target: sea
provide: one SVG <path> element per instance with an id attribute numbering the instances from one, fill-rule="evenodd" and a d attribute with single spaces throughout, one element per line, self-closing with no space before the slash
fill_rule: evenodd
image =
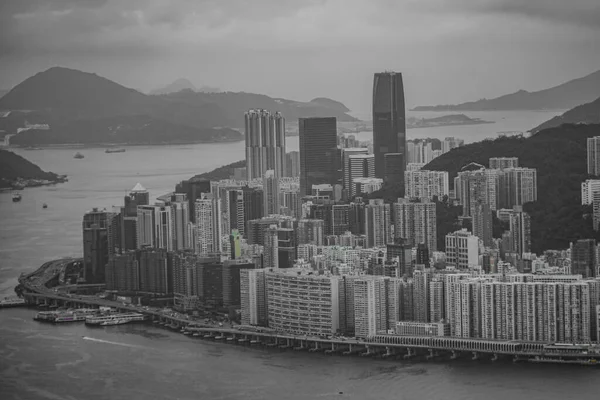
<path id="1" fill-rule="evenodd" d="M 342 399 L 453 400 L 471 399 L 502 400 L 558 400 L 574 398 L 597 398 L 600 393 L 600 369 L 589 367 L 461 360 L 424 362 L 377 360 L 244 347 L 199 340 L 147 325 L 126 325 L 91 329 L 81 324 L 48 325 L 33 321 L 35 309 L 17 308 L 0 310 L 0 399 L 49 399 L 53 400 L 94 399 Z M 12 149 L 45 170 L 69 176 L 69 182 L 53 186 L 23 189 L 21 203 L 12 203 L 10 192 L 0 193 L 0 297 L 11 296 L 19 274 L 33 270 L 49 260 L 82 254 L 81 225 L 83 213 L 95 207 L 108 209 L 123 202 L 123 197 L 138 182 L 147 188 L 153 198 L 173 190 L 178 181 L 244 158 L 244 143 L 159 146 L 127 146 L 125 153 L 106 154 L 103 148 L 58 148 L 38 150 Z M 497 136 L 499 132 L 526 131 L 562 112 L 498 112 L 466 113 L 471 117 L 496 122 L 491 124 L 413 129 L 408 131 L 408 138 L 443 138 L 452 136 L 464 139 L 467 143 Z M 298 137 L 288 137 L 287 151 L 298 150 Z M 360 132 L 359 139 L 368 140 L 372 133 Z M 76 150 L 86 157 L 80 160 L 72 158 Z M 429 118 L 437 113 L 413 113 Z"/>

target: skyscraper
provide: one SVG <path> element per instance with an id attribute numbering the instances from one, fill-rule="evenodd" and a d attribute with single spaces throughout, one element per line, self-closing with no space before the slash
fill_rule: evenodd
<path id="1" fill-rule="evenodd" d="M 116 215 L 105 210 L 100 210 L 95 208 L 91 211 L 86 213 L 83 218 L 82 228 L 83 230 L 83 248 L 84 278 L 87 283 L 105 283 L 105 267 L 107 264 L 110 256 L 114 254 L 115 243 L 114 242 Z"/>
<path id="2" fill-rule="evenodd" d="M 448 172 L 442 171 L 417 170 L 415 171 L 407 171 L 404 173 L 405 197 L 410 198 L 424 199 L 431 200 L 436 196 L 440 201 L 444 196 L 449 195 L 449 179 Z"/>
<path id="3" fill-rule="evenodd" d="M 367 238 L 367 247 L 380 247 L 384 246 L 391 241 L 391 231 L 390 227 L 391 223 L 390 218 L 390 204 L 385 204 L 383 199 L 371 199 L 365 209 L 365 231 Z"/>
<path id="4" fill-rule="evenodd" d="M 280 207 L 279 184 L 279 180 L 274 170 L 269 170 L 265 172 L 263 179 L 264 207 L 264 215 L 267 216 L 272 215 L 276 215 L 280 214 Z"/>
<path id="5" fill-rule="evenodd" d="M 287 153 L 285 157 L 286 165 L 286 176 L 291 177 L 300 177 L 300 155 L 298 151 L 292 151 Z"/>
<path id="6" fill-rule="evenodd" d="M 246 164 L 247 178 L 249 180 L 263 177 L 264 173 L 268 170 L 273 170 L 277 177 L 281 177 L 285 176 L 285 159 L 286 155 L 285 148 L 285 119 L 279 111 L 273 114 L 266 110 L 249 110 L 245 115 Z"/>
<path id="7" fill-rule="evenodd" d="M 279 268 L 279 252 L 278 225 L 272 225 L 265 231 L 264 257 L 264 268 Z"/>
<path id="8" fill-rule="evenodd" d="M 347 163 L 348 171 L 344 171 L 344 178 L 347 183 L 346 190 L 349 199 L 350 199 L 357 195 L 354 180 L 358 178 L 374 178 L 374 155 L 362 154 L 353 154 L 348 156 Z"/>
<path id="9" fill-rule="evenodd" d="M 206 256 L 221 252 L 221 243 L 220 204 L 218 200 L 214 199 L 211 194 L 205 194 L 202 199 L 196 200 L 195 208 L 196 214 L 196 253 L 202 256 Z"/>
<path id="10" fill-rule="evenodd" d="M 587 138 L 587 170 L 589 175 L 593 175 L 597 176 L 600 175 L 600 136 L 595 136 L 597 137 Z"/>
<path id="11" fill-rule="evenodd" d="M 337 173 L 338 167 L 335 162 L 337 151 L 337 126 L 335 117 L 329 117 L 325 118 L 299 118 L 299 125 L 300 172 L 300 194 L 303 196 L 312 194 L 312 185 L 321 184 L 329 184 L 333 186 L 337 183 Z"/>
<path id="12" fill-rule="evenodd" d="M 492 243 L 492 213 L 490 208 L 488 204 L 480 201 L 473 206 L 472 213 L 472 220 L 473 234 L 479 238 L 483 243 L 484 247 L 491 247 Z"/>
<path id="13" fill-rule="evenodd" d="M 404 93 L 402 77 L 401 73 L 391 72 L 384 72 L 374 74 L 373 95 L 373 152 L 375 156 L 375 176 L 383 179 L 385 176 L 385 154 L 392 153 L 399 153 L 404 155 L 404 162 L 406 162 L 406 137 Z"/>
<path id="14" fill-rule="evenodd" d="M 425 202 L 416 203 L 400 198 L 393 206 L 395 239 L 405 239 L 407 244 L 414 247 L 422 243 L 426 245 L 430 254 L 437 250 L 437 231 L 436 204 L 431 202 Z"/>
<path id="15" fill-rule="evenodd" d="M 401 191 L 400 196 L 404 196 L 404 192 L 401 192 L 404 188 L 404 175 L 406 164 L 403 153 L 388 153 L 384 155 L 384 182 L 389 185 L 399 185 Z"/>
<path id="16" fill-rule="evenodd" d="M 169 206 L 158 204 L 154 205 L 138 206 L 137 231 L 137 245 L 139 249 L 146 247 L 162 248 L 171 251 L 173 250 L 174 236 L 175 231 L 174 226 L 173 209 Z"/>
<path id="17" fill-rule="evenodd" d="M 570 245 L 571 257 L 571 272 L 574 274 L 580 274 L 585 278 L 591 278 L 596 276 L 596 264 L 595 249 L 596 243 L 595 239 L 580 239 Z"/>
<path id="18" fill-rule="evenodd" d="M 348 198 L 351 185 L 351 170 L 349 162 L 349 157 L 353 155 L 360 154 L 368 154 L 368 148 L 346 148 L 342 150 L 342 171 L 344 194 L 344 198 Z M 373 158 L 373 164 L 374 160 Z M 373 167 L 374 168 L 374 163 Z"/>

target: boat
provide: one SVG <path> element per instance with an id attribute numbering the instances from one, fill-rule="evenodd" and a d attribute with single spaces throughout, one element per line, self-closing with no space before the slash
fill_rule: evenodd
<path id="1" fill-rule="evenodd" d="M 0 308 L 5 308 L 22 306 L 26 305 L 26 303 L 25 299 L 17 298 L 9 298 L 7 297 L 1 300 L 0 301 Z"/>
<path id="2" fill-rule="evenodd" d="M 44 202 L 42 207 L 45 209 L 48 208 L 48 205 L 45 203 Z"/>
<path id="3" fill-rule="evenodd" d="M 18 192 L 14 192 L 12 195 L 12 201 L 15 202 L 20 202 L 22 198 L 21 194 Z"/>
<path id="4" fill-rule="evenodd" d="M 73 322 L 81 322 L 85 321 L 88 316 L 97 314 L 98 311 L 95 309 L 77 309 L 75 310 L 62 310 L 46 311 L 38 312 L 34 318 L 34 320 L 44 322 L 60 323 Z"/>
<path id="5" fill-rule="evenodd" d="M 84 155 L 78 152 L 76 154 L 75 152 L 74 158 L 77 159 L 83 159 L 84 157 Z"/>
<path id="6" fill-rule="evenodd" d="M 113 319 L 105 321 L 100 324 L 100 326 L 107 326 L 120 325 L 128 323 L 132 321 L 130 318 L 116 318 L 118 319 Z"/>
<path id="7" fill-rule="evenodd" d="M 105 150 L 105 153 L 122 153 L 126 151 L 126 149 L 122 148 L 110 148 Z"/>
<path id="8" fill-rule="evenodd" d="M 127 322 L 131 322 L 144 321 L 146 316 L 140 313 L 122 313 L 106 314 L 94 316 L 88 316 L 85 320 L 85 325 L 98 326 L 107 326 L 102 324 L 105 322 L 117 320 L 122 319 L 127 319 Z"/>

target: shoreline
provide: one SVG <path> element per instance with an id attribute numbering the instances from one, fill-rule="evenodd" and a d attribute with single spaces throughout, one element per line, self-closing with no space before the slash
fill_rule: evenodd
<path id="1" fill-rule="evenodd" d="M 201 142 L 195 141 L 155 143 L 88 143 L 46 144 L 15 145 L 6 146 L 4 149 L 18 149 L 31 151 L 49 149 L 70 149 L 93 148 L 127 147 L 144 146 L 172 146 L 183 145 L 206 144 L 238 143 L 245 140 L 243 137 L 236 140 L 228 140 L 209 142 Z"/>

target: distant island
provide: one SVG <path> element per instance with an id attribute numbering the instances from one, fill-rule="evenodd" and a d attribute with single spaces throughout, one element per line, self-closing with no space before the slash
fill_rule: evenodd
<path id="1" fill-rule="evenodd" d="M 44 171 L 39 167 L 22 157 L 10 151 L 0 149 L 0 189 L 21 189 L 27 187 L 32 187 L 62 183 L 67 181 L 67 176 Z"/>
<path id="2" fill-rule="evenodd" d="M 477 118 L 471 118 L 463 114 L 455 114 L 453 115 L 448 115 L 432 118 L 423 118 L 409 117 L 406 122 L 407 129 L 437 127 L 460 125 L 470 125 L 483 124 L 496 123 L 493 121 L 487 121 Z"/>
<path id="3" fill-rule="evenodd" d="M 180 81 L 173 88 L 184 88 L 178 92 L 159 95 L 147 95 L 94 74 L 61 67 L 54 67 L 26 79 L 0 98 L 0 141 L 8 135 L 10 145 L 23 146 L 127 144 L 178 144 L 232 142 L 243 140 L 244 112 L 251 108 L 261 108 L 281 112 L 290 121 L 303 117 L 317 117 L 332 116 L 341 121 L 358 121 L 346 113 L 345 105 L 330 99 L 318 98 L 308 102 L 301 102 L 257 94 L 228 92 L 212 93 L 196 92 L 189 88 L 191 83 Z"/>
<path id="4" fill-rule="evenodd" d="M 572 108 L 582 104 L 588 103 L 594 100 L 600 96 L 600 70 L 586 76 L 578 78 L 548 89 L 532 92 L 524 90 L 520 90 L 514 93 L 491 99 L 484 99 L 453 105 L 419 106 L 415 107 L 412 111 L 438 111 L 442 112 L 451 111 L 497 111 L 520 110 L 563 110 Z"/>

